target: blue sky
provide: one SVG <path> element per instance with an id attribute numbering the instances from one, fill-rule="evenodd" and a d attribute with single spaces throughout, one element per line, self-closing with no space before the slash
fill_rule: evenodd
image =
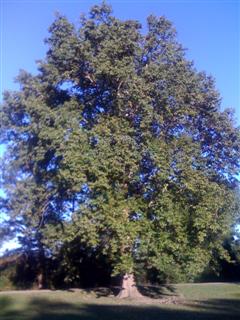
<path id="1" fill-rule="evenodd" d="M 122 0 L 116 1 L 107 1 L 112 5 L 115 15 L 122 19 L 138 19 L 144 26 L 148 15 L 152 14 L 159 15 L 164 15 L 173 22 L 178 32 L 178 38 L 185 48 L 188 48 L 187 57 L 195 62 L 195 66 L 199 71 L 204 70 L 215 77 L 217 87 L 222 97 L 222 108 L 231 107 L 236 110 L 237 122 L 240 126 L 240 1 L 202 0 L 183 1 L 173 0 L 163 1 L 159 0 L 131 1 Z M 100 1 L 88 1 L 34 0 L 30 1 L 26 0 L 0 0 L 0 33 L 1 37 L 0 62 L 0 95 L 5 89 L 13 90 L 18 88 L 17 84 L 12 80 L 17 76 L 19 69 L 24 69 L 35 74 L 36 70 L 35 60 L 44 58 L 47 49 L 43 41 L 48 35 L 47 30 L 54 18 L 54 12 L 58 11 L 66 15 L 72 22 L 77 23 L 81 13 L 89 10 L 90 6 Z M 0 146 L 0 157 L 4 147 Z"/>
<path id="2" fill-rule="evenodd" d="M 216 85 L 222 95 L 222 108 L 233 107 L 236 111 L 238 121 L 240 125 L 240 1 L 217 1 L 213 0 L 205 1 L 190 0 L 182 1 L 163 1 L 159 0 L 151 1 L 121 0 L 117 1 L 108 1 L 113 7 L 115 15 L 123 19 L 131 18 L 139 20 L 144 26 L 147 16 L 152 13 L 156 15 L 164 15 L 173 22 L 178 32 L 178 39 L 188 50 L 187 57 L 194 61 L 198 70 L 204 70 L 216 78 Z M 47 48 L 42 41 L 47 37 L 47 30 L 54 17 L 54 12 L 59 11 L 64 14 L 73 22 L 77 23 L 81 12 L 87 12 L 90 6 L 98 1 L 83 1 L 71 0 L 67 1 L 43 0 L 28 1 L 24 0 L 0 0 L 1 4 L 1 64 L 0 68 L 1 76 L 0 91 L 18 88 L 13 81 L 21 68 L 34 73 L 36 69 L 35 61 L 44 57 Z"/>

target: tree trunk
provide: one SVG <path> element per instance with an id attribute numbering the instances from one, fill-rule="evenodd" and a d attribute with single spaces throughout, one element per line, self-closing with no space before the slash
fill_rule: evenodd
<path id="1" fill-rule="evenodd" d="M 142 296 L 140 292 L 138 291 L 134 277 L 134 275 L 132 274 L 125 274 L 123 277 L 121 290 L 117 296 L 119 298 L 141 298 Z"/>
<path id="2" fill-rule="evenodd" d="M 44 279 L 43 274 L 42 272 L 37 275 L 37 279 L 38 289 L 43 289 L 43 277 Z"/>

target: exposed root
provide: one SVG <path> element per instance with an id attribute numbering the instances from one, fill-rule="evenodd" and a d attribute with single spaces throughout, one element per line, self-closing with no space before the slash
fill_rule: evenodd
<path id="1" fill-rule="evenodd" d="M 134 277 L 134 275 L 132 274 L 125 274 L 123 278 L 121 291 L 119 293 L 116 297 L 122 299 L 126 298 L 137 299 L 141 299 L 145 297 L 138 291 Z"/>

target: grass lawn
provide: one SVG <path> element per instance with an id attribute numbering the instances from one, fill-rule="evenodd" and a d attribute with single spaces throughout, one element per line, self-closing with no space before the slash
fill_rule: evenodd
<path id="1" fill-rule="evenodd" d="M 183 284 L 175 285 L 162 291 L 162 296 L 174 295 L 178 294 L 182 298 L 182 303 L 165 305 L 159 304 L 156 299 L 143 301 L 119 300 L 113 297 L 108 297 L 100 296 L 96 293 L 79 290 L 59 291 L 38 291 L 0 292 L 0 319 L 4 320 L 93 320 L 183 320 L 216 319 L 221 320 L 240 319 L 240 284 L 224 284 Z"/>

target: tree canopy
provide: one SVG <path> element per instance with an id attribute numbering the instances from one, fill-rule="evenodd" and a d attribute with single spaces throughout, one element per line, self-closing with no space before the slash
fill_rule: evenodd
<path id="1" fill-rule="evenodd" d="M 113 15 L 110 7 L 104 3 L 92 8 L 88 16 L 82 15 L 79 26 L 72 25 L 63 15 L 58 14 L 49 29 L 49 35 L 46 41 L 48 49 L 45 59 L 38 62 L 38 73 L 33 75 L 25 71 L 20 72 L 17 78 L 21 90 L 4 93 L 4 101 L 0 110 L 1 142 L 8 146 L 1 164 L 2 172 L 1 185 L 7 196 L 1 200 L 1 208 L 10 216 L 3 229 L 17 236 L 23 247 L 40 250 L 43 255 L 55 255 L 63 246 L 76 242 L 106 257 L 115 275 L 134 274 L 140 266 L 146 270 L 155 270 L 162 276 L 171 279 L 191 279 L 201 272 L 217 255 L 224 255 L 223 240 L 238 213 L 235 198 L 240 161 L 240 130 L 234 125 L 234 115 L 232 110 L 221 111 L 221 101 L 212 77 L 196 70 L 192 62 L 187 60 L 182 46 L 178 43 L 175 29 L 165 17 L 148 16 L 147 31 L 143 34 L 141 23 L 133 20 L 121 21 Z"/>

